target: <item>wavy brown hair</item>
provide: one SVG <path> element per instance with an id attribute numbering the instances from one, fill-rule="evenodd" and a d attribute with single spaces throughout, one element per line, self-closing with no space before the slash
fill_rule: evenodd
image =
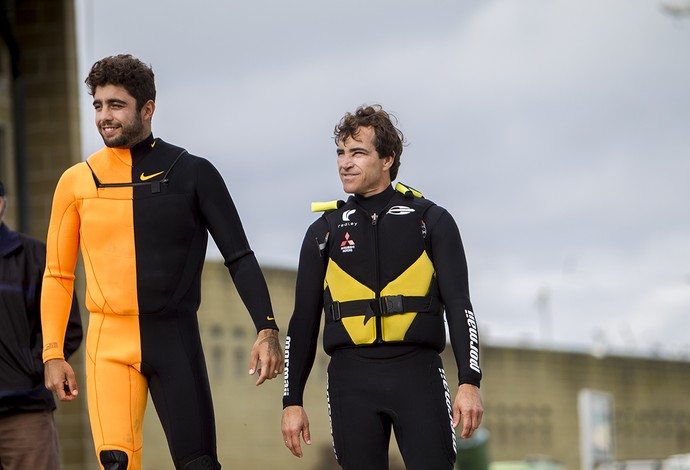
<path id="1" fill-rule="evenodd" d="M 381 159 L 389 156 L 393 156 L 394 160 L 390 170 L 391 181 L 396 179 L 400 163 L 400 158 L 403 150 L 404 140 L 403 133 L 394 125 L 398 123 L 396 117 L 382 109 L 382 105 L 373 105 L 360 106 L 354 113 L 346 113 L 334 129 L 334 139 L 337 145 L 339 141 L 358 136 L 360 127 L 372 127 L 375 132 L 375 140 L 374 145 Z"/>
<path id="2" fill-rule="evenodd" d="M 93 97 L 97 87 L 109 85 L 122 86 L 136 100 L 137 111 L 141 111 L 144 104 L 150 100 L 155 101 L 156 93 L 153 69 L 128 53 L 119 55 L 106 57 L 94 63 L 85 82 L 89 89 L 89 93 Z"/>

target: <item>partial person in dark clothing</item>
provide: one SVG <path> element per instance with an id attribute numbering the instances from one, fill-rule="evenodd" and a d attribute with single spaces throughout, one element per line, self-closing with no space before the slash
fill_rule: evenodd
<path id="1" fill-rule="evenodd" d="M 285 445 L 299 458 L 303 455 L 300 438 L 310 444 L 309 421 L 303 407 L 303 392 L 315 357 L 322 309 L 324 313 L 323 347 L 331 359 L 328 369 L 328 396 L 334 452 L 338 463 L 346 470 L 382 470 L 388 468 L 388 446 L 393 430 L 407 470 L 451 470 L 456 459 L 456 428 L 462 422 L 460 436 L 468 439 L 481 424 L 483 409 L 479 389 L 482 373 L 479 364 L 479 337 L 469 293 L 467 265 L 458 227 L 449 213 L 402 183 L 391 186 L 398 173 L 404 136 L 392 123 L 391 116 L 379 106 L 365 106 L 345 115 L 335 129 L 339 172 L 344 192 L 352 194 L 347 201 L 314 204 L 312 210 L 326 212 L 310 226 L 303 241 L 297 275 L 295 307 L 286 338 L 282 430 Z M 446 322 L 458 369 L 458 390 L 453 401 L 439 354 L 446 346 Z"/>
<path id="2" fill-rule="evenodd" d="M 24 470 L 29 469 L 58 470 L 60 466 L 58 438 L 53 415 L 56 405 L 52 394 L 44 385 L 44 370 L 42 358 L 42 336 L 40 318 L 40 298 L 46 251 L 45 243 L 12 230 L 3 221 L 7 202 L 4 186 L 0 180 L 0 470 Z M 63 350 L 65 357 L 69 358 L 80 345 L 82 338 L 82 326 L 77 300 L 74 295 L 71 307 Z"/>

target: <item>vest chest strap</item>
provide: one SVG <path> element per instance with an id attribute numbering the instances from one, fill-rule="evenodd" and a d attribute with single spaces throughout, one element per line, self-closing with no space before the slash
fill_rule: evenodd
<path id="1" fill-rule="evenodd" d="M 339 321 L 345 317 L 365 315 L 364 324 L 368 322 L 370 318 L 413 312 L 436 314 L 439 310 L 440 304 L 436 298 L 429 296 L 413 296 L 396 295 L 392 296 L 383 296 L 373 299 L 367 299 L 348 301 L 343 302 L 335 301 L 326 306 L 326 310 L 331 316 L 334 321 Z"/>

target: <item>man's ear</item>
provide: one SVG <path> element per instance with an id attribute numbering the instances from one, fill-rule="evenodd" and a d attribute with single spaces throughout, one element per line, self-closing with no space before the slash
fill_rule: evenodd
<path id="1" fill-rule="evenodd" d="M 141 111 L 141 115 L 142 119 L 150 122 L 155 111 L 155 102 L 152 100 L 148 100 L 143 106 Z"/>
<path id="2" fill-rule="evenodd" d="M 388 156 L 383 158 L 383 162 L 384 168 L 383 166 L 384 171 L 390 170 L 390 169 L 392 166 L 394 161 L 394 157 L 392 156 Z"/>

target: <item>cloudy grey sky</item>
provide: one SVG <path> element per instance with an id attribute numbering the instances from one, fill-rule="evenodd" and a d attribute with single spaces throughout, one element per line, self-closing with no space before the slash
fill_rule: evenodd
<path id="1" fill-rule="evenodd" d="M 660 0 L 459 0 L 256 1 L 123 0 L 115 3 L 77 0 L 78 42 L 82 78 L 96 59 L 121 52 L 131 53 L 154 67 L 158 90 L 154 134 L 211 160 L 223 174 L 243 219 L 251 243 L 262 265 L 295 268 L 304 230 L 315 217 L 309 210 L 310 201 L 344 198 L 337 174 L 332 128 L 342 115 L 362 104 L 380 103 L 396 115 L 408 142 L 398 177 L 453 213 L 463 236 L 469 264 L 472 296 L 484 340 L 585 349 L 601 343 L 620 350 L 690 359 L 690 183 L 690 18 L 667 15 Z M 90 97 L 82 95 L 84 154 L 90 154 L 102 145 L 93 124 Z"/>

